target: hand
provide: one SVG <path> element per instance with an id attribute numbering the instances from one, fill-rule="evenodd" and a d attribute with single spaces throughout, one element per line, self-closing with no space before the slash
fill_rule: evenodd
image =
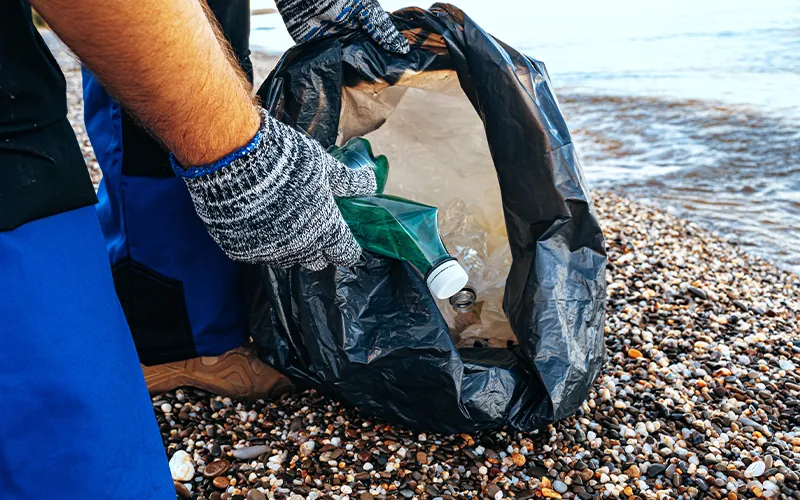
<path id="1" fill-rule="evenodd" d="M 353 237 L 334 201 L 334 196 L 353 196 L 374 194 L 376 189 L 375 175 L 370 168 L 350 169 L 329 155 L 320 144 L 279 122 L 262 110 L 262 124 L 258 133 L 249 144 L 215 163 L 185 170 L 173 160 L 174 171 L 186 181 L 197 212 L 210 234 L 232 260 L 287 268 L 298 263 L 312 270 L 322 270 L 330 264 L 351 265 L 357 262 L 361 254 L 361 248 Z"/>
<path id="2" fill-rule="evenodd" d="M 360 29 L 367 33 L 373 40 L 386 50 L 397 53 L 404 54 L 411 50 L 405 37 L 398 32 L 388 15 L 376 0 L 277 0 L 277 7 L 293 39 L 298 43 L 322 37 L 329 34 Z"/>

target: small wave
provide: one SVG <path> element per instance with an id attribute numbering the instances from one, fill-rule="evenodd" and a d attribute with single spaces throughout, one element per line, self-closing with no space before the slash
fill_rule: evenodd
<path id="1" fill-rule="evenodd" d="M 746 107 L 694 100 L 673 100 L 654 97 L 608 96 L 568 93 L 559 97 L 567 122 L 575 132 L 573 139 L 580 153 L 588 180 L 595 186 L 618 188 L 638 199 L 646 199 L 670 209 L 690 219 L 696 220 L 721 233 L 734 235 L 737 241 L 752 248 L 753 252 L 796 270 L 800 268 L 800 209 L 800 126 L 790 118 L 760 112 Z"/>

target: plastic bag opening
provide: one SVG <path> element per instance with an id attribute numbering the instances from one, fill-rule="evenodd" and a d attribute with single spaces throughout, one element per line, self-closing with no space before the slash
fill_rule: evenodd
<path id="1" fill-rule="evenodd" d="M 438 207 L 440 233 L 450 253 L 459 260 L 470 276 L 470 286 L 477 294 L 474 310 L 458 314 L 447 300 L 436 300 L 439 310 L 447 322 L 456 347 L 488 347 L 505 348 L 517 342 L 503 309 L 504 288 L 512 260 L 505 226 L 500 189 L 483 124 L 459 84 L 457 74 L 452 69 L 406 73 L 393 85 L 361 82 L 343 88 L 337 143 L 341 145 L 354 136 L 362 136 L 369 140 L 376 154 L 385 154 L 390 161 L 390 175 L 385 192 Z"/>

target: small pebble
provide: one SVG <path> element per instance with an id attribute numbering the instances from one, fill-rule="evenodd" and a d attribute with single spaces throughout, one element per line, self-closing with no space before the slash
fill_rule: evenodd
<path id="1" fill-rule="evenodd" d="M 744 476 L 747 478 L 753 478 L 761 476 L 766 470 L 766 464 L 762 461 L 754 461 L 745 469 Z"/>
<path id="2" fill-rule="evenodd" d="M 195 469 L 190 455 L 182 450 L 177 450 L 169 461 L 169 468 L 174 481 L 187 482 L 191 480 L 194 476 Z"/>

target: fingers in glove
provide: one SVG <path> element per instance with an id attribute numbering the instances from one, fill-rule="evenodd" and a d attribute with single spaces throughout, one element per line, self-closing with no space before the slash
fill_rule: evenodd
<path id="1" fill-rule="evenodd" d="M 327 246 L 322 249 L 323 254 L 330 263 L 341 266 L 353 266 L 358 262 L 362 253 L 362 249 L 353 236 L 349 228 L 341 216 L 338 222 L 338 229 L 335 234 L 335 239 Z"/>
<path id="2" fill-rule="evenodd" d="M 328 179 L 333 195 L 339 197 L 343 197 L 366 196 L 375 194 L 377 187 L 377 183 L 374 171 L 368 167 L 363 167 L 355 169 L 351 169 L 331 156 L 332 162 L 328 162 Z"/>
<path id="3" fill-rule="evenodd" d="M 318 271 L 324 269 L 331 264 L 339 266 L 353 266 L 358 262 L 362 252 L 361 248 L 354 238 L 349 228 L 342 217 L 337 214 L 336 219 L 326 236 L 327 241 L 320 245 L 320 250 L 310 255 L 308 259 L 302 263 L 302 266 L 314 271 Z"/>

